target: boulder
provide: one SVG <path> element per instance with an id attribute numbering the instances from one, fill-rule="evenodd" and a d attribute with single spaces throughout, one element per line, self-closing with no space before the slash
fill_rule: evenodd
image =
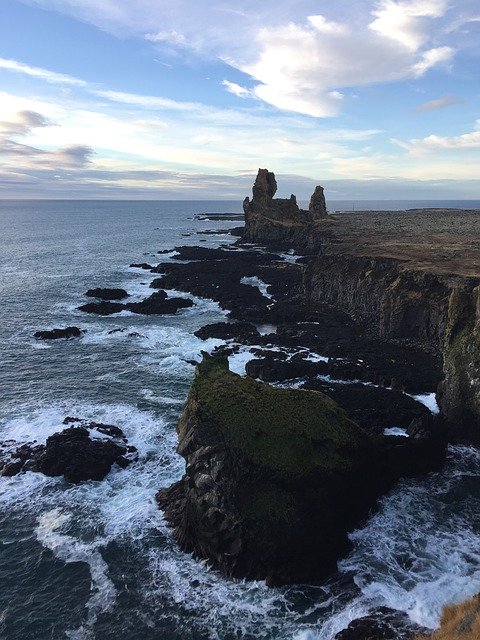
<path id="1" fill-rule="evenodd" d="M 46 445 L 25 444 L 12 451 L 4 452 L 0 458 L 1 475 L 10 477 L 22 472 L 30 471 L 43 473 L 48 476 L 63 476 L 67 482 L 76 483 L 87 480 L 101 480 L 107 475 L 114 463 L 124 469 L 131 461 L 131 454 L 135 454 L 136 448 L 126 445 L 126 439 L 122 431 L 114 425 L 83 421 L 72 416 L 64 419 L 64 425 L 73 425 L 47 438 Z M 106 437 L 99 439 L 90 437 L 96 431 Z"/>
<path id="2" fill-rule="evenodd" d="M 98 298 L 104 300 L 120 300 L 129 296 L 126 290 L 119 288 L 93 288 L 95 289 L 90 289 L 84 294 L 88 297 L 93 297 Z"/>
<path id="3" fill-rule="evenodd" d="M 44 340 L 61 339 L 68 339 L 81 336 L 85 331 L 77 327 L 71 326 L 72 327 L 61 328 L 57 328 L 50 330 L 37 331 L 34 335 L 35 338 Z"/>
<path id="4" fill-rule="evenodd" d="M 100 302 L 96 302 L 88 303 L 83 305 L 78 308 L 79 310 L 87 313 L 100 315 L 105 316 L 111 315 L 122 311 L 126 309 L 126 305 L 117 302 L 104 301 Z"/>
<path id="5" fill-rule="evenodd" d="M 323 187 L 317 186 L 314 192 L 311 197 L 309 207 L 309 211 L 313 220 L 318 219 L 329 217 L 326 206 L 324 191 Z"/>
<path id="6" fill-rule="evenodd" d="M 352 621 L 347 629 L 340 632 L 335 636 L 334 640 L 411 640 L 414 634 L 425 632 L 425 629 L 411 622 L 405 613 L 384 607 L 380 607 L 364 617 Z"/>

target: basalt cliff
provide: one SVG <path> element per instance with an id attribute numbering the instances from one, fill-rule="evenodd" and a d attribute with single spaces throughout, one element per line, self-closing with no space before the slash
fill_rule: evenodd
<path id="1" fill-rule="evenodd" d="M 273 173 L 260 169 L 250 199 L 244 201 L 245 227 L 238 243 L 220 248 L 178 247 L 175 258 L 151 269 L 160 276 L 152 282 L 152 288 L 175 289 L 216 300 L 228 315 L 228 322 L 204 326 L 195 334 L 203 340 L 214 338 L 225 341 L 213 356 L 206 355 L 198 367 L 185 410 L 178 424 L 179 452 L 186 460 L 185 476 L 170 488 L 161 490 L 157 498 L 180 546 L 230 576 L 269 580 L 270 584 L 321 581 L 349 549 L 348 533 L 375 508 L 376 500 L 402 477 L 419 475 L 443 466 L 447 441 L 480 441 L 480 220 L 478 212 L 438 210 L 328 214 L 322 187 L 316 188 L 307 211 L 300 208 L 295 198 L 275 199 L 277 184 Z M 227 358 L 250 351 L 244 377 L 230 372 Z M 434 416 L 417 398 L 435 394 L 442 412 Z"/>
<path id="2" fill-rule="evenodd" d="M 253 200 L 245 199 L 245 229 L 242 242 L 263 244 L 270 248 L 290 248 L 305 256 L 303 271 L 303 294 L 310 307 L 326 304 L 347 313 L 357 321 L 367 326 L 372 335 L 383 339 L 410 342 L 442 355 L 445 380 L 440 383 L 437 393 L 439 405 L 449 424 L 452 439 L 480 442 L 480 212 L 442 209 L 381 212 L 362 212 L 327 215 L 322 187 L 317 187 L 312 199 L 309 213 L 296 209 L 296 200 L 275 200 L 276 182 L 274 174 L 260 168 L 253 190 Z"/>

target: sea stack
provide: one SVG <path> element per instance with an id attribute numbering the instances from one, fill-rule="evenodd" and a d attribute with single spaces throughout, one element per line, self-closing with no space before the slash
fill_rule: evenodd
<path id="1" fill-rule="evenodd" d="M 302 210 L 298 205 L 296 196 L 292 194 L 289 198 L 274 198 L 277 190 L 277 182 L 274 173 L 264 169 L 259 169 L 252 191 L 253 196 L 251 200 L 247 196 L 243 203 L 245 218 L 245 229 L 243 241 L 248 242 L 263 242 L 267 244 L 284 243 L 294 240 L 296 233 L 305 235 L 312 224 L 323 219 L 328 218 L 323 187 L 317 186 L 311 198 L 309 210 Z"/>
<path id="2" fill-rule="evenodd" d="M 350 549 L 348 534 L 370 511 L 379 497 L 402 475 L 416 475 L 441 466 L 444 460 L 445 444 L 426 432 L 410 438 L 379 437 L 362 429 L 331 399 L 319 392 L 275 387 L 230 372 L 227 357 L 205 355 L 197 370 L 185 410 L 178 423 L 179 452 L 186 460 L 185 476 L 177 483 L 159 492 L 158 501 L 181 547 L 231 577 L 267 580 L 269 584 L 318 583 L 335 568 L 337 560 Z"/>

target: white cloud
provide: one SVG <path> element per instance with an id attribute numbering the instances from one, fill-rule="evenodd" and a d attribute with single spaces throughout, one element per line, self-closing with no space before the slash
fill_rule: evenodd
<path id="1" fill-rule="evenodd" d="M 71 76 L 50 71 L 45 69 L 24 64 L 15 60 L 0 58 L 0 69 L 16 72 L 40 79 L 50 83 L 59 84 L 64 84 L 82 87 L 86 85 L 86 82 L 77 78 Z"/>
<path id="2" fill-rule="evenodd" d="M 177 45 L 185 45 L 187 41 L 184 35 L 174 30 L 170 31 L 160 31 L 156 33 L 146 34 L 145 39 L 151 42 L 158 43 L 165 42 Z"/>
<path id="3" fill-rule="evenodd" d="M 240 3 L 226 0 L 219 4 L 204 0 L 116 0 L 27 0 L 40 5 L 73 14 L 106 30 L 137 35 L 158 43 L 166 43 L 183 51 L 189 47 L 195 54 L 219 59 L 251 76 L 256 85 L 253 90 L 256 97 L 278 108 L 318 117 L 330 117 L 339 113 L 350 88 L 419 77 L 433 67 L 451 59 L 454 52 L 442 38 L 446 37 L 447 0 L 358 0 L 354 3 L 346 0 L 337 0 L 322 14 L 318 14 L 318 0 L 303 0 L 297 3 L 278 0 L 244 0 Z M 232 84 L 226 88 L 240 96 L 246 95 L 240 85 Z M 461 4 L 471 0 L 454 0 Z"/>
<path id="4" fill-rule="evenodd" d="M 92 93 L 97 96 L 115 102 L 153 109 L 159 109 L 185 111 L 189 111 L 201 108 L 202 104 L 177 101 L 167 98 L 156 96 L 150 96 L 125 92 L 106 90 L 92 90 Z"/>
<path id="5" fill-rule="evenodd" d="M 372 12 L 376 19 L 369 25 L 370 29 L 377 32 L 381 35 L 399 42 L 411 51 L 417 51 L 429 37 L 423 18 L 438 18 L 443 16 L 447 7 L 446 0 L 412 0 L 400 2 L 392 0 L 381 0 L 378 8 Z"/>
<path id="6" fill-rule="evenodd" d="M 349 33 L 350 30 L 348 25 L 341 23 L 327 20 L 323 15 L 312 15 L 307 18 L 310 23 L 318 32 L 326 34 L 344 34 Z"/>
<path id="7" fill-rule="evenodd" d="M 470 132 L 456 136 L 444 136 L 432 134 L 424 138 L 418 139 L 412 139 L 408 141 L 403 141 L 396 139 L 391 140 L 396 144 L 406 150 L 413 155 L 420 155 L 431 154 L 443 151 L 480 149 L 480 119 L 475 122 L 474 130 Z"/>
<path id="8" fill-rule="evenodd" d="M 227 80 L 223 80 L 221 84 L 225 87 L 228 92 L 233 94 L 239 97 L 243 98 L 252 97 L 252 91 L 247 88 L 237 84 L 238 83 L 231 82 Z"/>
<path id="9" fill-rule="evenodd" d="M 412 69 L 414 77 L 420 77 L 433 67 L 441 63 L 447 62 L 451 60 L 454 54 L 453 48 L 446 46 L 431 49 L 422 54 L 422 57 L 420 61 L 413 65 Z"/>

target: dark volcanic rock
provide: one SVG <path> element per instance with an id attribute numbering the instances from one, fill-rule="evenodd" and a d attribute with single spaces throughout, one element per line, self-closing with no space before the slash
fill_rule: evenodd
<path id="1" fill-rule="evenodd" d="M 300 209 L 293 193 L 289 199 L 273 199 L 277 189 L 275 175 L 266 169 L 259 169 L 252 191 L 253 197 L 251 201 L 247 196 L 243 203 L 245 218 L 245 231 L 242 238 L 243 242 L 263 243 L 269 245 L 277 245 L 292 243 L 297 238 L 305 237 L 309 233 L 309 229 L 312 223 L 328 216 L 322 187 L 317 186 L 311 199 L 309 211 L 305 211 Z"/>
<path id="2" fill-rule="evenodd" d="M 175 537 L 183 549 L 207 560 L 227 575 L 267 580 L 270 584 L 319 581 L 335 567 L 337 559 L 349 550 L 348 532 L 364 518 L 381 495 L 402 475 L 416 475 L 441 466 L 445 455 L 445 443 L 439 438 L 387 438 L 369 434 L 348 419 L 345 413 L 330 399 L 318 392 L 275 388 L 229 373 L 227 359 L 205 356 L 192 387 L 186 409 L 179 422 L 179 452 L 186 460 L 186 474 L 182 480 L 158 494 L 158 500 L 174 530 Z"/>
<path id="3" fill-rule="evenodd" d="M 67 339 L 82 336 L 80 335 L 86 331 L 77 327 L 73 327 L 60 328 L 56 328 L 52 330 L 48 330 L 40 331 L 35 332 L 34 337 L 38 339 L 48 340 L 55 339 Z"/>
<path id="4" fill-rule="evenodd" d="M 89 297 L 94 297 L 99 298 L 105 300 L 120 300 L 129 296 L 126 290 L 118 288 L 96 288 L 94 289 L 90 289 L 84 294 Z"/>
<path id="5" fill-rule="evenodd" d="M 119 462 L 122 467 L 126 459 L 122 457 L 127 453 L 127 448 L 110 441 L 96 440 L 90 439 L 88 430 L 82 427 L 72 427 L 51 436 L 47 440 L 44 452 L 36 457 L 36 466 L 38 471 L 48 476 L 58 476 L 63 475 L 68 482 L 76 483 L 86 480 L 102 480 L 109 472 L 113 464 Z"/>
<path id="6" fill-rule="evenodd" d="M 100 302 L 96 302 L 88 303 L 79 307 L 78 309 L 84 312 L 94 314 L 105 316 L 110 315 L 121 312 L 127 308 L 125 304 L 115 302 L 105 301 Z"/>
<path id="7" fill-rule="evenodd" d="M 387 427 L 395 427 L 406 428 L 410 426 L 412 422 L 430 414 L 428 410 L 424 405 L 405 394 L 398 391 L 361 384 L 337 384 L 333 382 L 325 382 L 321 380 L 310 380 L 304 384 L 302 388 L 320 391 L 331 398 L 344 409 L 350 418 L 365 429 L 383 429 Z"/>
<path id="8" fill-rule="evenodd" d="M 260 334 L 254 325 L 250 323 L 240 322 L 230 323 L 221 322 L 217 323 L 206 325 L 193 334 L 203 340 L 214 338 L 224 340 L 234 340 L 243 343 L 256 343 L 260 338 Z"/>
<path id="9" fill-rule="evenodd" d="M 174 314 L 180 309 L 188 308 L 194 306 L 194 302 L 192 300 L 184 298 L 168 298 L 165 291 L 158 291 L 139 303 L 131 303 L 125 306 L 134 313 L 149 315 Z"/>
<path id="10" fill-rule="evenodd" d="M 132 268 L 139 268 L 145 270 L 150 270 L 154 267 L 153 266 L 147 263 L 133 263 L 129 265 Z"/>
<path id="11" fill-rule="evenodd" d="M 9 477 L 25 471 L 39 472 L 49 476 L 58 476 L 63 475 L 68 482 L 76 483 L 86 480 L 101 480 L 107 475 L 114 463 L 124 469 L 132 460 L 131 456 L 137 449 L 126 444 L 126 438 L 121 429 L 114 425 L 86 421 L 69 416 L 63 421 L 64 425 L 74 425 L 49 437 L 45 445 L 25 444 L 13 449 L 10 442 L 7 451 L 0 451 L 0 474 Z M 90 437 L 96 431 L 108 437 L 108 439 L 97 439 Z"/>
<path id="12" fill-rule="evenodd" d="M 348 627 L 336 635 L 334 640 L 411 640 L 416 635 L 427 632 L 425 628 L 419 626 L 411 622 L 405 613 L 382 607 L 375 610 L 367 616 L 352 621 Z"/>

